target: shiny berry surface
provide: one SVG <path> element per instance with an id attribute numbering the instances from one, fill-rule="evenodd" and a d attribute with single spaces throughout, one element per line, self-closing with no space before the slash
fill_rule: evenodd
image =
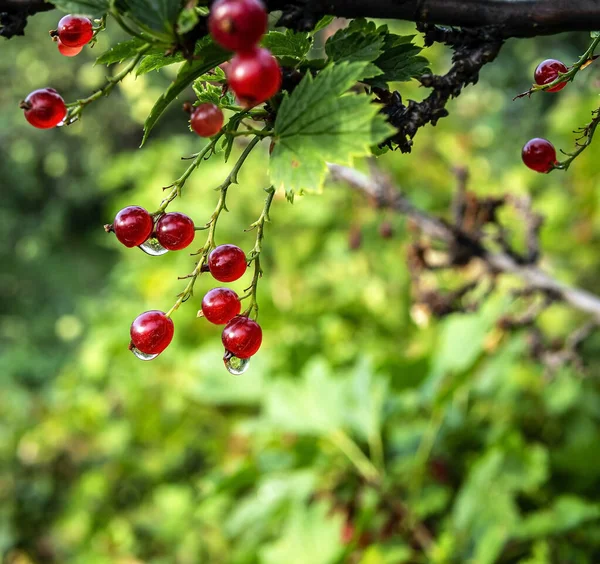
<path id="1" fill-rule="evenodd" d="M 63 44 L 59 39 L 57 42 L 58 51 L 64 56 L 68 57 L 72 57 L 78 55 L 82 51 L 83 47 L 70 47 Z"/>
<path id="2" fill-rule="evenodd" d="M 153 225 L 153 221 L 151 216 L 144 208 L 137 206 L 129 206 L 119 211 L 116 216 L 112 227 L 118 240 L 127 247 L 133 247 L 138 246 L 145 242 L 152 233 Z"/>
<path id="3" fill-rule="evenodd" d="M 228 288 L 215 288 L 206 293 L 202 301 L 202 312 L 205 318 L 210 322 L 214 324 L 226 324 L 241 312 L 241 303 L 236 292 Z"/>
<path id="4" fill-rule="evenodd" d="M 44 129 L 52 128 L 62 122 L 67 114 L 67 110 L 63 99 L 54 89 L 48 88 L 44 88 L 30 93 L 20 105 L 24 112 L 25 117 L 30 124 L 37 128 Z"/>
<path id="5" fill-rule="evenodd" d="M 225 349 L 237 357 L 243 359 L 253 356 L 260 348 L 262 341 L 262 331 L 260 326 L 254 321 L 246 317 L 238 316 L 232 319 L 225 327 L 222 334 L 222 341 Z"/>
<path id="6" fill-rule="evenodd" d="M 161 216 L 156 225 L 155 234 L 158 241 L 163 247 L 169 250 L 181 250 L 188 246 L 193 240 L 195 236 L 195 227 L 191 218 L 184 214 L 177 212 L 170 212 Z"/>
<path id="7" fill-rule="evenodd" d="M 93 35 L 92 23 L 87 17 L 72 15 L 66 15 L 59 21 L 57 31 L 59 40 L 66 46 L 71 47 L 82 47 L 92 39 Z"/>
<path id="8" fill-rule="evenodd" d="M 256 45 L 267 29 L 267 14 L 264 4 L 259 0 L 218 0 L 212 4 L 209 17 L 209 30 L 213 40 L 225 48 L 236 52 L 249 50 Z"/>
<path id="9" fill-rule="evenodd" d="M 209 103 L 204 103 L 193 109 L 190 119 L 190 124 L 193 131 L 202 137 L 211 137 L 217 134 L 222 128 L 224 121 L 224 115 L 220 108 L 213 104 Z"/>
<path id="10" fill-rule="evenodd" d="M 130 329 L 131 343 L 140 351 L 148 355 L 161 353 L 170 343 L 173 337 L 174 331 L 174 326 L 172 320 L 166 316 L 162 311 L 152 310 L 140 314 L 133 322 Z"/>
<path id="11" fill-rule="evenodd" d="M 236 54 L 231 61 L 231 66 L 227 75 L 228 83 L 242 105 L 249 107 L 257 105 L 267 100 L 279 91 L 282 79 L 281 72 L 278 62 L 271 54 L 269 50 L 262 48 L 255 48 L 250 51 Z"/>
<path id="12" fill-rule="evenodd" d="M 242 249 L 234 245 L 226 244 L 214 249 L 209 256 L 208 261 L 208 265 L 210 272 L 215 279 L 224 282 L 231 282 L 240 278 L 246 272 L 247 264 L 245 254 Z"/>
<path id="13" fill-rule="evenodd" d="M 529 168 L 538 172 L 545 173 L 551 170 L 556 162 L 556 152 L 554 146 L 548 140 L 541 138 L 533 138 L 525 144 L 522 150 L 522 158 L 525 165 Z"/>
<path id="14" fill-rule="evenodd" d="M 534 79 L 537 85 L 544 85 L 554 81 L 558 76 L 559 72 L 564 74 L 568 71 L 567 67 L 560 61 L 553 59 L 548 59 L 541 62 L 536 69 L 534 73 Z M 567 84 L 567 82 L 563 82 L 545 91 L 550 92 L 556 92 L 562 90 Z"/>

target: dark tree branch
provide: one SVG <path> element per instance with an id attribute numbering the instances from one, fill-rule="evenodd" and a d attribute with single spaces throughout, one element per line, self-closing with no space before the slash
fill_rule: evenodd
<path id="1" fill-rule="evenodd" d="M 54 9 L 54 5 L 46 3 L 42 0 L 0 0 L 0 36 L 8 38 L 18 35 L 23 35 L 28 16 L 32 15 L 36 13 Z"/>
<path id="2" fill-rule="evenodd" d="M 571 31 L 589 31 L 600 29 L 600 3 L 596 0 L 492 0 L 292 0 L 267 0 L 269 10 L 284 10 L 284 22 L 295 27 L 309 27 L 309 21 L 326 14 L 349 18 L 365 17 L 406 20 L 416 22 L 466 27 L 496 26 L 502 29 L 503 37 L 527 37 Z"/>

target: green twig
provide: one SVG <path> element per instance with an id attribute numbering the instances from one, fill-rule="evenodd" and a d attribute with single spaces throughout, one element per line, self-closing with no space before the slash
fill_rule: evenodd
<path id="1" fill-rule="evenodd" d="M 575 132 L 582 134 L 576 140 L 576 150 L 572 152 L 566 152 L 562 151 L 568 158 L 555 164 L 553 168 L 558 169 L 567 170 L 571 164 L 585 149 L 591 145 L 596 129 L 600 122 L 600 108 L 592 111 L 592 120 L 590 123 Z"/>
<path id="2" fill-rule="evenodd" d="M 106 83 L 102 88 L 86 98 L 80 99 L 75 102 L 68 104 L 68 112 L 65 120 L 65 124 L 71 124 L 79 119 L 84 107 L 98 99 L 104 96 L 108 96 L 114 87 L 133 71 L 143 56 L 152 47 L 149 45 L 144 45 L 138 52 L 135 58 L 120 72 L 112 77 L 108 78 Z"/>
<path id="3" fill-rule="evenodd" d="M 259 280 L 263 273 L 260 262 L 260 255 L 262 251 L 262 243 L 264 236 L 264 231 L 265 223 L 270 222 L 269 214 L 271 206 L 275 193 L 275 188 L 272 186 L 266 189 L 267 195 L 263 209 L 259 218 L 249 227 L 248 231 L 256 228 L 256 238 L 254 247 L 247 257 L 248 262 L 254 262 L 254 272 L 252 281 L 250 286 L 246 291 L 247 293 L 240 299 L 250 298 L 250 304 L 246 310 L 243 315 L 250 316 L 253 312 L 255 320 L 258 316 L 257 289 Z"/>

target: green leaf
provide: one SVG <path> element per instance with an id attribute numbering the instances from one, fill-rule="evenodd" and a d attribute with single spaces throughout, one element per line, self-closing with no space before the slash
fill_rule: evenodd
<path id="1" fill-rule="evenodd" d="M 166 109 L 177 97 L 182 91 L 192 83 L 195 79 L 227 60 L 229 54 L 224 50 L 210 42 L 193 61 L 185 63 L 180 69 L 176 78 L 156 102 L 151 111 L 144 125 L 144 132 L 141 147 L 145 143 L 150 132 Z"/>
<path id="2" fill-rule="evenodd" d="M 137 55 L 138 51 L 147 43 L 139 39 L 135 38 L 130 40 L 119 43 L 115 45 L 98 57 L 95 64 L 109 65 L 122 62 Z"/>
<path id="3" fill-rule="evenodd" d="M 152 71 L 157 70 L 169 65 L 183 62 L 185 59 L 181 53 L 166 56 L 164 53 L 156 53 L 154 54 L 150 54 L 145 56 L 140 63 L 136 71 L 136 75 L 142 75 Z"/>
<path id="4" fill-rule="evenodd" d="M 326 15 L 321 18 L 317 23 L 313 31 L 313 33 L 319 31 L 323 29 L 333 22 L 335 18 L 334 16 Z"/>
<path id="5" fill-rule="evenodd" d="M 428 63 L 427 59 L 419 55 L 422 49 L 412 43 L 413 36 L 401 36 L 390 34 L 385 37 L 385 40 L 382 55 L 373 62 L 384 73 L 367 81 L 370 85 L 387 88 L 388 82 L 400 81 L 408 81 L 423 74 L 428 71 Z"/>
<path id="6" fill-rule="evenodd" d="M 52 2 L 59 10 L 70 13 L 85 15 L 95 18 L 103 16 L 109 10 L 109 0 L 53 0 Z"/>
<path id="7" fill-rule="evenodd" d="M 193 87 L 195 93 L 197 97 L 197 101 L 193 104 L 196 106 L 203 103 L 211 103 L 219 106 L 235 104 L 235 99 L 233 94 L 229 91 L 223 96 L 223 88 L 220 86 L 206 82 L 202 76 L 194 82 Z"/>
<path id="8" fill-rule="evenodd" d="M 354 93 L 344 94 L 364 73 L 365 63 L 341 63 L 328 66 L 315 79 L 308 73 L 291 95 L 284 98 L 279 109 L 274 128 L 274 148 L 270 162 L 271 181 L 277 188 L 284 187 L 288 198 L 293 198 L 293 194 L 309 190 L 319 190 L 325 181 L 327 161 L 350 165 L 353 158 L 369 154 L 371 145 L 381 142 L 393 131 L 367 95 Z"/>
<path id="9" fill-rule="evenodd" d="M 325 50 L 330 60 L 337 62 L 347 61 L 352 62 L 365 62 L 370 63 L 378 59 L 383 52 L 384 40 L 384 34 L 387 30 L 386 25 L 379 28 L 372 22 L 360 19 L 353 20 L 349 26 L 336 32 L 326 43 Z M 362 78 L 370 78 L 379 75 L 382 71 L 374 65 L 369 64 L 365 66 Z"/>
<path id="10" fill-rule="evenodd" d="M 130 17 L 143 27 L 157 31 L 167 31 L 170 35 L 173 31 L 174 25 L 181 8 L 182 0 L 122 0 L 123 3 Z"/>
<path id="11" fill-rule="evenodd" d="M 291 30 L 286 30 L 286 32 L 271 31 L 265 35 L 262 41 L 262 45 L 269 49 L 273 55 L 279 58 L 284 66 L 292 66 L 296 63 L 304 59 L 311 48 L 313 39 L 309 34 L 300 32 L 296 33 Z"/>

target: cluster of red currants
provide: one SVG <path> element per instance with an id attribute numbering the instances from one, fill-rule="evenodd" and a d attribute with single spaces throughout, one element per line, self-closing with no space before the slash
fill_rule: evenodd
<path id="1" fill-rule="evenodd" d="M 222 335 L 222 341 L 226 350 L 224 360 L 229 371 L 235 374 L 243 372 L 249 358 L 257 352 L 262 342 L 262 331 L 258 323 L 241 314 L 241 302 L 237 294 L 231 289 L 219 287 L 209 291 L 202 300 L 202 315 L 211 323 L 225 326 Z M 164 213 L 155 221 L 151 214 L 139 206 L 130 206 L 121 210 L 116 216 L 113 224 L 105 227 L 107 231 L 114 232 L 118 240 L 127 247 L 142 246 L 151 238 L 155 238 L 161 246 L 168 250 L 180 250 L 190 245 L 194 238 L 195 230 L 193 221 L 186 215 L 176 212 Z M 130 333 L 131 339 L 130 348 L 139 359 L 148 360 L 156 358 L 171 342 L 174 332 L 174 326 L 169 314 L 155 310 L 141 313 L 132 323 Z M 247 260 L 244 251 L 236 246 L 227 244 L 218 246 L 208 255 L 207 264 L 208 270 L 215 279 L 221 282 L 232 282 L 239 279 L 247 270 Z"/>
<path id="2" fill-rule="evenodd" d="M 86 17 L 74 15 L 66 15 L 59 21 L 57 29 L 50 32 L 50 34 L 57 43 L 59 52 L 64 56 L 71 57 L 78 55 L 86 44 L 93 38 L 93 26 L 91 21 Z"/>
<path id="3" fill-rule="evenodd" d="M 225 66 L 227 82 L 241 104 L 248 108 L 263 103 L 277 93 L 281 86 L 282 77 L 278 62 L 268 49 L 259 47 L 258 43 L 267 29 L 267 11 L 261 0 L 218 0 L 212 4 L 208 22 L 210 34 L 215 42 L 227 49 L 235 52 L 231 62 Z M 190 123 L 192 130 L 202 137 L 212 137 L 222 129 L 224 119 L 222 111 L 213 103 L 202 103 L 191 112 Z"/>
<path id="4" fill-rule="evenodd" d="M 529 168 L 537 172 L 546 173 L 553 169 L 557 163 L 556 154 L 556 150 L 551 142 L 542 138 L 533 138 L 526 143 L 522 150 L 522 158 L 525 165 Z M 569 69 L 561 62 L 554 59 L 548 59 L 541 62 L 535 70 L 534 77 L 536 84 L 543 85 L 553 82 L 562 74 L 566 73 Z M 557 92 L 563 89 L 567 84 L 567 82 L 561 82 L 545 91 L 550 92 Z"/>

